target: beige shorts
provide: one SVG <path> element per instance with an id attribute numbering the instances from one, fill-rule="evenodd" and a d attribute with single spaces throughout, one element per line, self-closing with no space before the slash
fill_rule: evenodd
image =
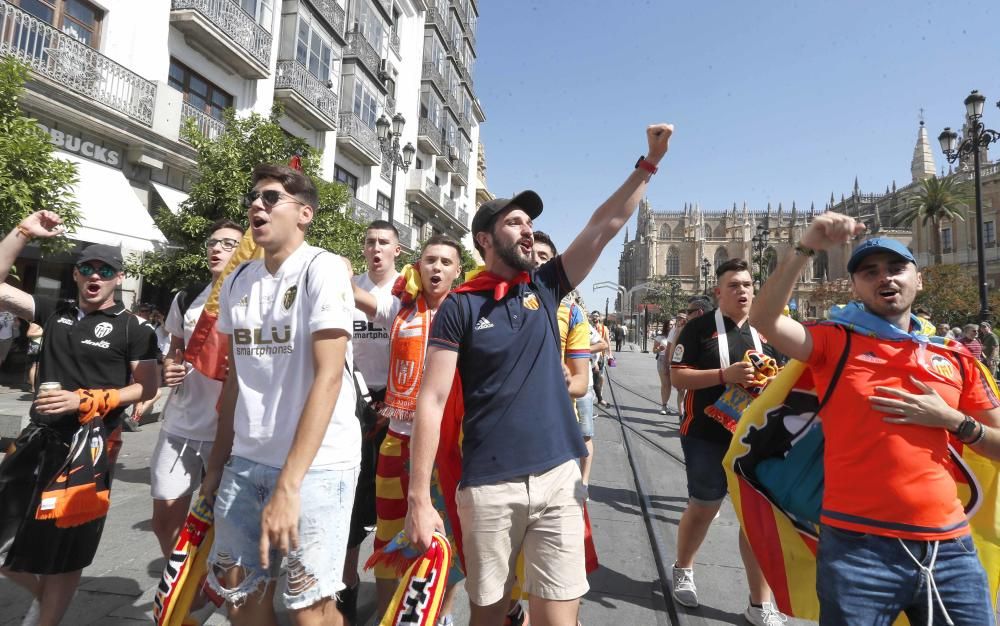
<path id="1" fill-rule="evenodd" d="M 512 588 L 517 556 L 523 549 L 525 565 L 525 579 L 522 583 L 523 591 L 547 600 L 570 600 L 582 597 L 589 589 L 585 571 L 583 503 L 585 493 L 578 464 L 575 460 L 570 460 L 548 471 L 498 483 L 458 489 L 456 499 L 461 525 L 467 572 L 466 590 L 471 602 L 478 606 L 490 606 L 508 597 Z"/>

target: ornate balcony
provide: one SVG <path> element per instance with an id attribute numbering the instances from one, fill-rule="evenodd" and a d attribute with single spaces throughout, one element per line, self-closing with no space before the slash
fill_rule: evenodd
<path id="1" fill-rule="evenodd" d="M 450 5 L 451 8 L 456 14 L 459 18 L 460 24 L 464 28 L 468 21 L 468 15 L 464 7 L 461 2 L 455 0 L 451 0 Z"/>
<path id="2" fill-rule="evenodd" d="M 403 224 L 393 219 L 393 222 L 399 234 L 399 240 L 402 245 L 407 248 L 414 249 L 418 242 L 413 242 L 413 230 L 411 226 Z"/>
<path id="3" fill-rule="evenodd" d="M 381 212 L 376 209 L 352 196 L 348 210 L 348 215 L 358 222 L 366 225 L 378 219 L 382 219 Z"/>
<path id="4" fill-rule="evenodd" d="M 384 108 L 387 116 L 391 118 L 396 111 L 396 101 L 393 96 L 387 95 L 385 101 Z"/>
<path id="5" fill-rule="evenodd" d="M 454 172 L 457 165 L 457 151 L 454 145 L 448 144 L 444 139 L 442 142 L 443 149 L 442 154 L 435 159 L 437 169 L 446 172 Z"/>
<path id="6" fill-rule="evenodd" d="M 458 221 L 468 230 L 470 226 L 469 219 L 469 215 L 467 211 L 463 208 L 459 208 L 458 213 Z"/>
<path id="7" fill-rule="evenodd" d="M 242 77 L 249 79 L 260 79 L 268 77 L 272 39 L 271 34 L 261 26 L 233 0 L 172 0 L 170 23 L 185 35 L 185 39 L 189 44 L 231 68 Z"/>
<path id="8" fill-rule="evenodd" d="M 413 169 L 411 174 L 407 191 L 407 200 L 435 210 L 442 210 L 442 192 L 440 187 L 428 176 L 434 173 L 428 170 L 419 170 Z"/>
<path id="9" fill-rule="evenodd" d="M 446 213 L 452 216 L 457 216 L 457 206 L 456 201 L 450 198 L 446 198 L 443 203 L 443 207 Z"/>
<path id="10" fill-rule="evenodd" d="M 434 124 L 427 118 L 419 118 L 418 129 L 418 147 L 422 150 L 432 155 L 438 155 L 442 154 L 442 132 L 440 128 Z"/>
<path id="11" fill-rule="evenodd" d="M 444 96 L 449 93 L 447 82 L 434 62 L 424 61 L 422 67 L 422 80 L 431 82 L 441 95 Z"/>
<path id="12" fill-rule="evenodd" d="M 435 26 L 439 31 L 443 37 L 447 37 L 448 30 L 447 13 L 447 0 L 428 0 L 425 23 Z"/>
<path id="13" fill-rule="evenodd" d="M 370 127 L 353 112 L 340 112 L 337 142 L 340 148 L 359 163 L 371 166 L 379 165 L 381 161 L 381 152 L 376 131 Z"/>
<path id="14" fill-rule="evenodd" d="M 309 127 L 318 130 L 336 130 L 338 114 L 337 106 L 338 97 L 329 87 L 314 76 L 304 66 L 293 60 L 278 60 L 276 67 L 275 90 L 275 99 L 282 102 L 288 115 Z"/>
<path id="15" fill-rule="evenodd" d="M 0 4 L 0 54 L 17 58 L 30 68 L 34 76 L 68 91 L 77 105 L 98 103 L 147 126 L 152 125 L 156 85 L 108 58 L 91 48 L 5 1 Z"/>
<path id="16" fill-rule="evenodd" d="M 332 28 L 342 41 L 346 41 L 346 16 L 345 9 L 335 0 L 307 0 L 318 13 L 321 18 Z"/>
<path id="17" fill-rule="evenodd" d="M 225 124 L 221 121 L 209 115 L 185 102 L 182 104 L 181 113 L 181 120 L 182 126 L 189 119 L 194 119 L 196 127 L 203 136 L 210 140 L 216 140 L 225 130 Z"/>
<path id="18" fill-rule="evenodd" d="M 370 42 L 359 32 L 352 32 L 348 34 L 347 46 L 344 50 L 345 59 L 352 58 L 357 59 L 366 70 L 374 77 L 378 79 L 381 59 L 380 54 Z M 376 80 L 376 84 L 384 89 L 384 82 L 381 80 Z"/>
<path id="19" fill-rule="evenodd" d="M 401 57 L 400 48 L 400 38 L 397 32 L 393 32 L 390 36 L 390 48 L 394 51 L 396 55 Z"/>
<path id="20" fill-rule="evenodd" d="M 452 182 L 463 186 L 468 186 L 469 180 L 469 163 L 466 156 L 464 160 L 460 154 L 458 158 L 454 163 L 455 168 L 452 174 Z"/>

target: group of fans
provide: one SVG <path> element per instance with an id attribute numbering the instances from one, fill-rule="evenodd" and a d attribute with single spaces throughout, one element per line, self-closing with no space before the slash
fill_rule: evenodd
<path id="1" fill-rule="evenodd" d="M 162 326 L 171 337 L 168 349 L 159 349 L 153 327 L 114 301 L 124 268 L 119 249 L 97 244 L 83 249 L 73 271 L 78 299 L 65 303 L 0 284 L 0 309 L 44 327 L 45 335 L 30 423 L 0 466 L 0 572 L 35 597 L 23 623 L 53 626 L 61 622 L 85 567 L 94 559 L 104 524 L 125 406 L 152 400 L 161 384 L 171 388 L 151 465 L 153 528 L 164 556 L 169 557 L 195 494 L 214 500 L 215 535 L 208 559 L 210 592 L 225 602 L 233 624 L 271 624 L 280 573 L 280 600 L 294 624 L 354 624 L 361 542 L 374 525 L 378 549 L 401 531 L 417 551 L 428 549 L 436 532 L 450 533 L 459 554 L 451 584 L 464 577 L 473 625 L 526 624 L 523 596 L 534 624 L 576 625 L 580 598 L 588 591 L 585 514 L 594 422 L 591 398 L 611 346 L 597 316 L 592 329 L 570 295 L 633 213 L 666 151 L 673 127 L 657 124 L 646 129 L 648 152 L 562 254 L 532 226 L 543 210 L 541 198 L 531 190 L 480 205 L 471 224 L 474 242 L 485 266 L 454 289 L 461 271 L 461 246 L 444 235 L 424 241 L 418 262 L 398 273 L 399 242 L 395 228 L 385 221 L 368 225 L 363 246 L 368 272 L 354 277 L 347 259 L 304 242 L 318 203 L 316 187 L 300 171 L 279 165 L 260 165 L 252 172 L 253 187 L 245 199 L 249 235 L 261 255 L 222 273 L 245 248 L 244 225 L 220 220 L 206 232 L 205 255 L 216 289 L 209 284 L 178 292 Z M 29 241 L 61 235 L 61 217 L 43 209 L 25 218 L 0 243 L 0 283 Z M 220 380 L 192 364 L 191 346 L 206 339 L 200 327 L 217 297 L 215 331 L 228 342 L 228 374 Z M 460 426 L 458 471 L 447 474 L 436 460 L 443 433 L 453 433 Z M 378 616 L 389 606 L 400 573 L 376 564 Z M 363 437 L 360 415 L 370 409 L 380 416 Z M 437 624 L 451 624 L 449 597 Z M 362 411 L 358 395 L 372 402 Z"/>
<path id="2" fill-rule="evenodd" d="M 259 165 L 245 200 L 250 235 L 263 256 L 238 264 L 219 285 L 181 291 L 163 323 L 171 342 L 163 355 L 152 328 L 113 300 L 123 267 L 120 250 L 99 244 L 84 248 L 74 269 L 78 300 L 65 303 L 0 284 L 0 309 L 45 327 L 31 422 L 0 466 L 0 572 L 35 597 L 24 624 L 58 625 L 97 549 L 106 517 L 123 409 L 153 399 L 162 383 L 172 389 L 151 463 L 154 533 L 168 557 L 196 490 L 214 501 L 215 533 L 208 560 L 208 584 L 236 625 L 276 623 L 273 606 L 282 570 L 280 601 L 295 625 L 355 623 L 361 542 L 374 524 L 378 550 L 404 532 L 406 541 L 421 553 L 443 532 L 457 548 L 450 588 L 464 578 L 473 626 L 528 623 L 520 596 L 534 625 L 574 626 L 588 585 L 587 490 L 592 456 L 593 404 L 610 345 L 597 314 L 591 327 L 570 295 L 633 213 L 668 147 L 671 125 L 647 128 L 648 152 L 564 251 L 533 227 L 543 203 L 532 190 L 482 204 L 474 216 L 471 231 L 484 268 L 458 285 L 462 248 L 448 237 L 434 236 L 423 243 L 418 263 L 398 273 L 398 234 L 389 222 L 370 223 L 363 246 L 368 271 L 356 277 L 345 259 L 304 242 L 319 199 L 310 179 L 288 166 Z M 722 461 L 733 434 L 708 414 L 729 384 L 750 384 L 755 376 L 746 351 L 807 362 L 823 402 L 825 484 L 816 576 L 822 624 L 889 624 L 903 611 L 913 623 L 986 624 L 993 620 L 990 592 L 945 458 L 949 432 L 984 457 L 1000 458 L 1000 403 L 967 349 L 957 342 L 934 342 L 910 308 L 922 282 L 911 252 L 893 239 L 872 238 L 857 246 L 847 266 L 858 301 L 836 322 L 803 325 L 781 313 L 810 255 L 860 237 L 865 227 L 846 215 L 817 216 L 756 297 L 746 262 L 733 258 L 717 268 L 716 301 L 692 299 L 673 335 L 656 348 L 666 414 L 671 386 L 686 392 L 678 409 L 690 500 L 679 524 L 671 594 L 681 606 L 699 606 L 693 561 L 728 490 Z M 739 541 L 749 586 L 748 623 L 771 626 L 784 621 L 744 532 Z M 191 364 L 190 349 L 217 296 L 216 328 L 228 345 L 228 375 L 222 381 Z M 0 280 L 30 240 L 60 235 L 60 216 L 44 210 L 28 216 L 0 242 Z M 219 279 L 246 242 L 243 225 L 220 220 L 206 233 L 205 254 L 213 279 Z M 376 561 L 378 620 L 392 603 L 400 572 Z M 359 393 L 380 418 L 363 434 Z M 449 445 L 461 448 L 457 469 L 441 461 Z M 451 624 L 449 593 L 437 624 Z M 424 610 L 419 598 L 410 598 L 409 611 Z"/>

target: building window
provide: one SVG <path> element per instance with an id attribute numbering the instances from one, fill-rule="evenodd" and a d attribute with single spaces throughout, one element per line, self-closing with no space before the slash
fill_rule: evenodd
<path id="1" fill-rule="evenodd" d="M 813 278 L 818 281 L 826 281 L 829 277 L 829 259 L 826 251 L 820 251 L 816 253 L 813 262 Z"/>
<path id="2" fill-rule="evenodd" d="M 99 42 L 100 27 L 104 14 L 99 8 L 84 0 L 14 0 L 13 4 L 18 5 L 21 9 L 39 19 L 59 29 L 64 33 L 91 47 L 96 48 Z"/>
<path id="3" fill-rule="evenodd" d="M 359 5 L 359 11 L 356 23 L 356 29 L 383 57 L 385 36 L 385 27 L 381 17 L 377 10 L 367 0 L 360 0 Z"/>
<path id="4" fill-rule="evenodd" d="M 729 257 L 728 252 L 725 247 L 721 247 L 716 250 L 714 257 L 714 269 L 718 269 L 720 265 L 721 265 L 727 261 Z"/>
<path id="5" fill-rule="evenodd" d="M 952 229 L 949 227 L 943 227 L 940 232 L 940 236 L 942 251 L 946 253 L 951 251 L 953 247 L 952 234 Z"/>
<path id="6" fill-rule="evenodd" d="M 670 247 L 668 251 L 666 265 L 666 274 L 669 276 L 676 276 L 680 275 L 680 255 L 678 249 L 675 247 Z"/>
<path id="7" fill-rule="evenodd" d="M 240 5 L 244 11 L 254 18 L 255 21 L 269 31 L 270 30 L 273 13 L 273 4 L 274 0 L 239 0 Z"/>
<path id="8" fill-rule="evenodd" d="M 328 81 L 331 75 L 332 55 L 332 46 L 312 16 L 301 10 L 299 17 L 296 50 L 296 61 L 303 66 L 315 77 L 324 82 Z"/>
<path id="9" fill-rule="evenodd" d="M 671 239 L 671 227 L 667 224 L 662 224 L 659 231 L 659 237 L 662 239 Z"/>
<path id="10" fill-rule="evenodd" d="M 357 196 L 358 182 L 358 178 L 340 166 L 335 166 L 334 177 L 336 181 L 348 186 L 351 190 L 353 198 Z"/>
<path id="11" fill-rule="evenodd" d="M 233 107 L 233 96 L 224 91 L 174 58 L 171 58 L 168 79 L 168 85 L 184 94 L 184 101 L 194 108 L 218 120 L 222 120 L 224 109 Z"/>
<path id="12" fill-rule="evenodd" d="M 426 221 L 422 218 L 415 216 L 411 216 L 411 225 L 415 232 L 417 237 L 417 241 L 421 241 L 425 238 L 424 233 L 426 225 Z"/>
<path id="13" fill-rule="evenodd" d="M 995 221 L 986 221 L 984 224 L 984 242 L 986 247 L 995 247 L 996 243 Z"/>
<path id="14" fill-rule="evenodd" d="M 378 102 L 373 91 L 356 75 L 354 89 L 354 106 L 353 111 L 366 125 L 373 129 L 375 128 L 375 122 L 378 116 Z"/>
<path id="15" fill-rule="evenodd" d="M 388 215 L 390 207 L 390 197 L 380 192 L 377 195 L 376 203 L 376 207 L 378 211 L 384 213 Z"/>

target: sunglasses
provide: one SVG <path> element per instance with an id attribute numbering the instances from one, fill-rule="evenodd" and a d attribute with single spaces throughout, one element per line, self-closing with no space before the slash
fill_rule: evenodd
<path id="1" fill-rule="evenodd" d="M 209 238 L 204 242 L 205 248 L 209 250 L 213 249 L 216 245 L 220 245 L 224 251 L 231 251 L 239 244 L 239 240 L 228 238 L 217 239 L 213 238 Z"/>
<path id="2" fill-rule="evenodd" d="M 268 190 L 258 190 L 254 189 L 247 193 L 243 200 L 243 206 L 248 209 L 254 201 L 260 198 L 264 206 L 269 209 L 279 203 L 283 197 L 293 202 L 304 205 L 305 203 L 290 195 L 277 190 L 270 189 Z"/>
<path id="3" fill-rule="evenodd" d="M 107 280 L 117 275 L 118 271 L 108 264 L 102 264 L 99 269 L 88 263 L 81 263 L 76 266 L 77 271 L 84 277 L 89 277 L 96 272 L 100 278 Z"/>

